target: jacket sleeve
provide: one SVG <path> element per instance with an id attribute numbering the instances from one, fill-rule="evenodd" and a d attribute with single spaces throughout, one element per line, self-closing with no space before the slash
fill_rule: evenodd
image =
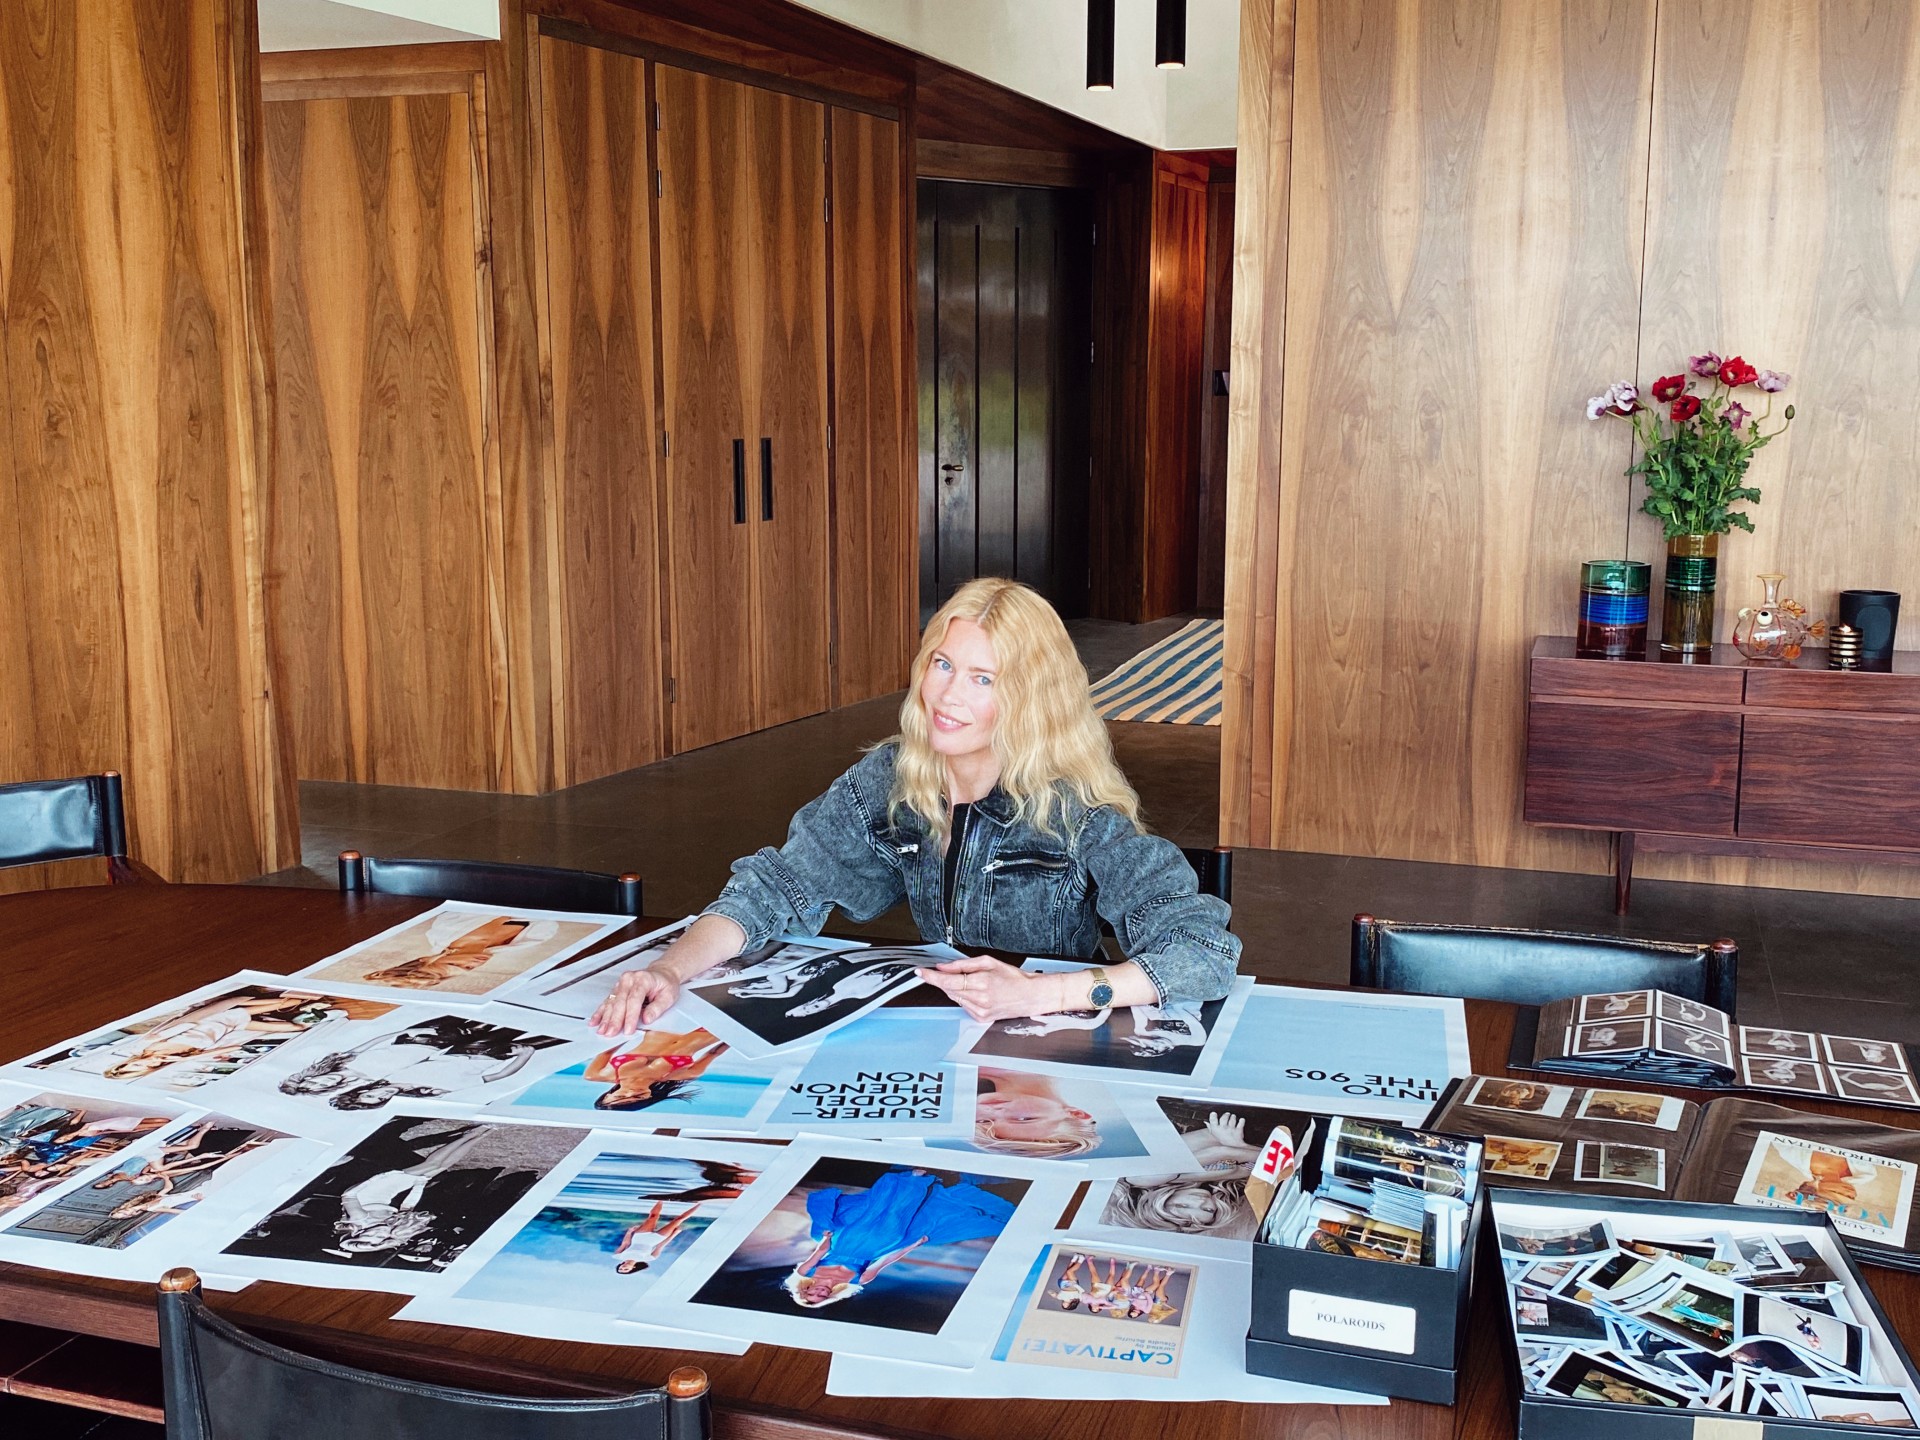
<path id="1" fill-rule="evenodd" d="M 1226 995 L 1236 974 L 1242 944 L 1226 929 L 1232 912 L 1223 900 L 1199 893 L 1195 873 L 1175 844 L 1138 830 L 1120 813 L 1103 805 L 1088 812 L 1077 839 L 1078 857 L 1093 884 L 1095 909 L 1112 927 L 1125 955 L 1144 969 L 1163 999 L 1216 1000 Z"/>
<path id="2" fill-rule="evenodd" d="M 703 913 L 730 917 L 747 933 L 743 950 L 759 949 L 783 933 L 819 934 L 835 906 L 856 920 L 870 920 L 906 896 L 903 874 L 883 857 L 872 837 L 883 822 L 892 780 L 892 750 L 885 748 L 870 753 L 794 816 L 785 845 L 765 848 L 732 864 L 732 876 L 714 902 Z"/>

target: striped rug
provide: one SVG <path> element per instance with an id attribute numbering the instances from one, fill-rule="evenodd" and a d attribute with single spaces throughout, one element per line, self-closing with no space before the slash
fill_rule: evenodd
<path id="1" fill-rule="evenodd" d="M 1093 685 L 1092 696 L 1103 719 L 1219 726 L 1222 707 L 1222 654 L 1224 621 L 1217 619 L 1196 620 L 1135 656 Z"/>

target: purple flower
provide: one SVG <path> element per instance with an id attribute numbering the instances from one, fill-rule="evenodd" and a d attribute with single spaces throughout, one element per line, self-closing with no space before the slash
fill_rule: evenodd
<path id="1" fill-rule="evenodd" d="M 1748 422 L 1751 413 L 1739 402 L 1735 401 L 1727 406 L 1722 413 L 1721 418 L 1731 428 L 1736 430 Z"/>
<path id="2" fill-rule="evenodd" d="M 1605 398 L 1614 412 L 1623 415 L 1631 415 L 1638 407 L 1639 388 L 1632 383 L 1622 381 L 1610 386 Z"/>
<path id="3" fill-rule="evenodd" d="M 1695 376 L 1703 378 L 1716 378 L 1723 361 L 1715 352 L 1707 352 L 1690 358 L 1689 369 Z"/>
<path id="4" fill-rule="evenodd" d="M 1777 393 L 1787 388 L 1791 378 L 1789 374 L 1763 369 L 1759 374 L 1757 381 L 1758 388 L 1767 393 Z"/>

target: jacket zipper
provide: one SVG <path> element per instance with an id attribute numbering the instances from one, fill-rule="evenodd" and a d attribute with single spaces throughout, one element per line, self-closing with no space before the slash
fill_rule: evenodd
<path id="1" fill-rule="evenodd" d="M 964 847 L 972 826 L 972 810 L 969 806 L 958 834 L 950 837 L 949 844 L 959 846 L 961 852 L 955 862 L 955 876 L 952 891 L 946 898 L 946 942 L 950 947 L 955 943 L 954 915 L 964 867 Z"/>

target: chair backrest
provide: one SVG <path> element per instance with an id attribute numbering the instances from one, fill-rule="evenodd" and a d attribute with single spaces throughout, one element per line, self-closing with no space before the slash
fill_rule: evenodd
<path id="1" fill-rule="evenodd" d="M 499 905 L 637 916 L 642 913 L 642 880 L 631 871 L 620 875 L 528 865 L 486 862 L 370 857 L 350 849 L 339 856 L 339 884 L 343 892 L 369 892 Z"/>
<path id="2" fill-rule="evenodd" d="M 69 779 L 29 782 L 0 786 L 0 867 L 91 857 L 124 857 L 128 854 L 121 777 L 115 771 Z"/>
<path id="3" fill-rule="evenodd" d="M 1363 914 L 1354 917 L 1350 982 L 1355 985 L 1401 992 L 1489 999 L 1536 1006 L 1582 994 L 1655 988 L 1735 1014 L 1738 948 L 1730 938 L 1706 944 L 1674 943 L 1572 933 L 1385 921 Z"/>
<path id="4" fill-rule="evenodd" d="M 162 1278 L 158 1299 L 167 1440 L 364 1440 L 403 1436 L 420 1440 L 708 1440 L 710 1424 L 707 1376 L 691 1366 L 674 1371 L 665 1388 L 605 1399 L 528 1399 L 406 1381 L 311 1358 L 253 1336 L 205 1309 L 196 1273 L 178 1268 Z"/>
<path id="5" fill-rule="evenodd" d="M 1214 896 L 1231 905 L 1233 851 L 1229 847 L 1193 848 L 1182 847 L 1182 853 L 1194 870 L 1197 878 L 1200 893 Z"/>

